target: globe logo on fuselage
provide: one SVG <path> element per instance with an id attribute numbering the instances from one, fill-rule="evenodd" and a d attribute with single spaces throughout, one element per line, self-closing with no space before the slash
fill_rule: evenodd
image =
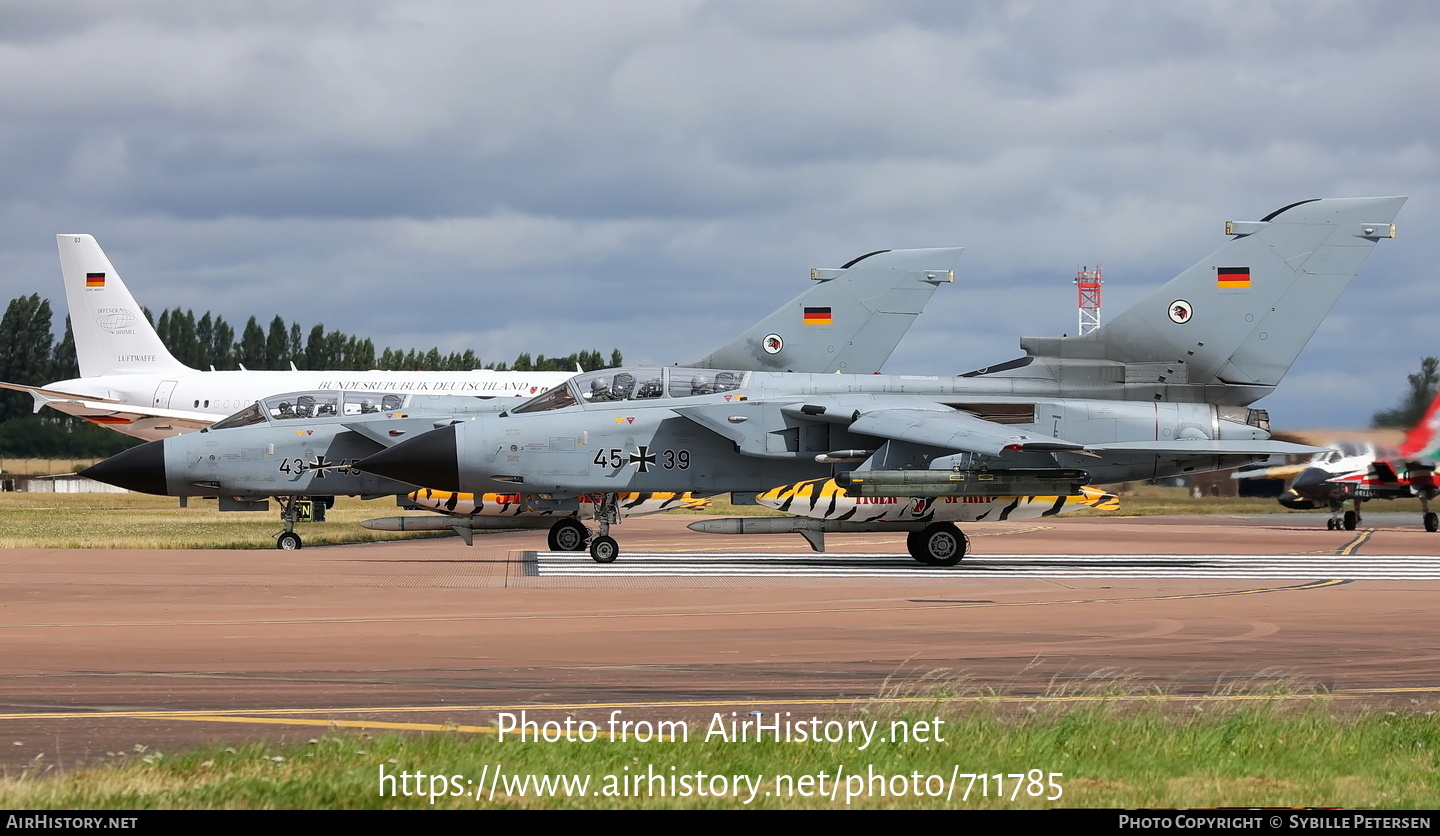
<path id="1" fill-rule="evenodd" d="M 103 330 L 113 334 L 121 333 L 124 329 L 128 329 L 136 323 L 136 317 L 128 311 L 120 310 L 102 314 L 96 318 L 96 325 Z"/>

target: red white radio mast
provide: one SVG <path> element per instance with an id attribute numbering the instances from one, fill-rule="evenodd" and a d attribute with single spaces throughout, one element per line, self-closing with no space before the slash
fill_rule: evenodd
<path id="1" fill-rule="evenodd" d="M 1101 300 L 1103 281 L 1101 269 L 1099 265 L 1092 271 L 1081 266 L 1074 281 L 1077 286 L 1078 306 L 1078 334 L 1083 335 L 1092 331 L 1100 326 Z"/>

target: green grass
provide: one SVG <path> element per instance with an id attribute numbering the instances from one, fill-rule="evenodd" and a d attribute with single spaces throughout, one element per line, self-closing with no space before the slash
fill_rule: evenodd
<path id="1" fill-rule="evenodd" d="M 1286 510 L 1274 498 L 1244 497 L 1193 497 L 1189 489 L 1185 488 L 1143 485 L 1116 491 L 1120 499 L 1118 511 L 1098 511 L 1085 509 L 1069 512 L 1065 516 L 1083 517 L 1088 516 L 1116 517 L 1170 515 L 1238 515 L 1283 513 L 1290 514 L 1310 514 L 1323 512 L 1299 512 Z M 1405 510 L 1399 507 L 1392 509 L 1390 502 L 1369 507 L 1378 510 Z M 1108 486 L 1112 491 L 1116 490 L 1114 486 Z M 1413 504 L 1418 511 L 1417 502 Z"/>
<path id="2" fill-rule="evenodd" d="M 276 503 L 266 512 L 219 512 L 215 501 L 192 499 L 188 508 L 179 508 L 177 499 L 130 493 L 116 494 L 4 493 L 0 495 L 0 548 L 154 548 L 235 549 L 272 548 L 282 528 Z M 433 535 L 409 533 L 370 531 L 359 527 L 362 520 L 402 513 L 390 499 L 367 501 L 340 496 L 324 523 L 297 523 L 297 530 L 307 546 L 313 545 L 407 539 Z"/>
<path id="3" fill-rule="evenodd" d="M 108 763 L 41 775 L 40 761 L 0 779 L 0 806 L 13 809 L 298 808 L 837 808 L 957 808 L 1301 806 L 1367 808 L 1433 808 L 1440 799 L 1440 724 L 1432 712 L 1367 711 L 1344 707 L 1324 697 L 1230 701 L 1225 694 L 1193 702 L 1151 698 L 1100 698 L 1078 704 L 1060 699 L 935 701 L 900 708 L 882 701 L 858 704 L 847 713 L 819 718 L 878 722 L 877 740 L 864 752 L 851 743 L 705 742 L 706 716 L 691 720 L 689 742 L 501 742 L 494 735 L 457 732 L 375 736 L 335 732 L 290 745 L 216 745 L 172 755 L 143 749 L 113 754 Z M 760 792 L 747 806 L 736 798 L 606 795 L 605 786 L 650 769 L 661 775 L 753 776 Z M 489 793 L 487 776 L 500 764 L 506 775 L 576 775 L 590 780 L 585 796 Z M 776 792 L 789 779 L 826 774 L 832 783 L 841 768 L 848 777 L 838 785 L 838 799 Z M 978 780 L 962 800 L 968 780 L 961 778 L 951 800 L 923 794 L 949 782 L 953 772 L 1002 774 L 1003 795 Z M 912 728 L 922 721 L 939 730 L 944 742 L 879 743 L 878 738 L 899 723 Z M 439 798 L 400 794 L 399 775 L 419 773 L 446 777 Z M 1045 772 L 1038 786 L 1024 781 L 1017 797 L 1011 797 L 1010 773 Z M 903 796 L 891 782 L 882 795 L 868 775 L 905 776 Z M 395 794 L 380 796 L 381 771 L 396 777 Z M 1056 800 L 1048 783 L 1051 772 L 1062 794 Z M 645 713 L 644 720 L 672 719 L 660 713 Z M 472 781 L 488 788 L 475 799 Z M 792 711 L 792 720 L 810 719 L 805 711 Z M 916 772 L 921 776 L 921 797 L 914 791 Z M 592 717 L 603 730 L 605 714 Z"/>

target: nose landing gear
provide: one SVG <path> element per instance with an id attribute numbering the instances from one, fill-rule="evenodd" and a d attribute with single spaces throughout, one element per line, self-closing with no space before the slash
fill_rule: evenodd
<path id="1" fill-rule="evenodd" d="M 596 518 L 599 524 L 599 536 L 591 541 L 589 549 L 592 558 L 595 562 L 605 564 L 614 562 L 619 554 L 618 543 L 609 536 L 610 525 L 618 524 L 618 495 L 613 493 L 602 494 L 601 500 L 596 509 Z"/>

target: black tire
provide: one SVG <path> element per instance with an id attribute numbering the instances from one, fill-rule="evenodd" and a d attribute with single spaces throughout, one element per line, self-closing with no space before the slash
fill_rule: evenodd
<path id="1" fill-rule="evenodd" d="M 1333 518 L 1329 518 L 1331 519 L 1327 519 L 1327 529 L 1332 531 L 1337 530 L 1339 526 L 1338 521 Z"/>
<path id="2" fill-rule="evenodd" d="M 968 547 L 968 538 L 952 523 L 933 523 L 920 532 L 914 541 L 916 547 L 911 553 L 915 559 L 927 565 L 942 566 L 952 566 L 958 564 L 964 557 Z"/>
<path id="3" fill-rule="evenodd" d="M 1426 512 L 1423 516 L 1424 529 L 1428 532 L 1433 533 L 1440 529 L 1440 517 L 1434 512 Z"/>
<path id="4" fill-rule="evenodd" d="M 293 532 L 284 532 L 277 539 L 276 548 L 283 550 L 300 550 L 303 546 L 303 540 L 299 535 Z"/>
<path id="5" fill-rule="evenodd" d="M 1348 531 L 1352 531 L 1356 529 L 1359 519 L 1358 511 L 1346 511 L 1344 514 L 1343 528 Z"/>
<path id="6" fill-rule="evenodd" d="M 613 563 L 618 556 L 618 543 L 612 538 L 608 536 L 600 536 L 591 541 L 589 549 L 592 558 L 595 562 L 603 564 Z"/>
<path id="7" fill-rule="evenodd" d="M 907 550 L 910 555 L 919 562 L 928 564 L 928 558 L 925 554 L 921 540 L 921 531 L 912 531 L 907 533 Z"/>
<path id="8" fill-rule="evenodd" d="M 563 518 L 555 523 L 548 532 L 547 541 L 549 549 L 553 552 L 569 552 L 584 551 L 589 542 L 591 533 L 583 524 L 572 518 Z"/>

